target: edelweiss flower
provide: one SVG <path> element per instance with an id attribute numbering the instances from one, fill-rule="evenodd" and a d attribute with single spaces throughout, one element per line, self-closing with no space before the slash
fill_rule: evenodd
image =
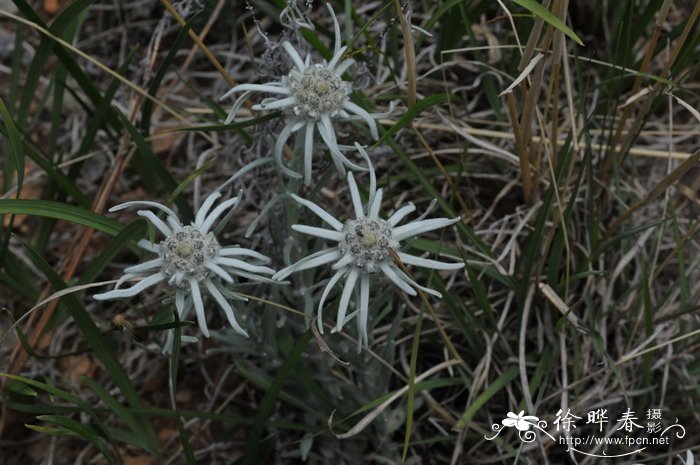
<path id="1" fill-rule="evenodd" d="M 333 262 L 332 268 L 335 272 L 324 288 L 318 307 L 317 327 L 323 334 L 322 319 L 323 305 L 331 290 L 341 278 L 346 277 L 340 300 L 335 331 L 340 331 L 347 322 L 358 314 L 357 325 L 359 334 L 358 349 L 368 344 L 367 327 L 371 276 L 380 272 L 406 294 L 413 296 L 417 295 L 416 288 L 440 298 L 440 292 L 419 285 L 394 262 L 394 253 L 405 265 L 413 265 L 440 270 L 455 270 L 463 268 L 464 263 L 445 263 L 408 254 L 400 251 L 400 241 L 453 224 L 460 218 L 417 219 L 401 226 L 397 226 L 406 216 L 415 210 L 415 206 L 411 203 L 399 209 L 385 221 L 379 215 L 383 193 L 382 189 L 376 190 L 376 181 L 370 164 L 370 184 L 368 208 L 363 207 L 353 173 L 349 172 L 347 176 L 355 217 L 342 223 L 316 204 L 292 194 L 293 199 L 310 210 L 333 229 L 328 229 L 298 224 L 292 225 L 292 229 L 305 234 L 338 242 L 336 246 L 314 253 L 275 274 L 272 279 L 281 280 L 293 273 Z M 346 316 L 352 294 L 359 283 L 359 301 L 355 302 L 356 312 Z"/>
<path id="2" fill-rule="evenodd" d="M 258 274 L 271 275 L 276 272 L 268 267 L 245 262 L 243 257 L 249 257 L 261 263 L 269 263 L 269 258 L 252 250 L 236 246 L 221 246 L 211 230 L 217 220 L 223 213 L 239 204 L 240 196 L 224 201 L 212 210 L 214 203 L 222 194 L 215 192 L 206 198 L 196 215 L 195 221 L 189 225 L 183 225 L 172 210 L 158 203 L 142 201 L 127 202 L 111 208 L 110 213 L 134 206 L 156 208 L 166 214 L 165 222 L 148 210 L 139 210 L 137 214 L 149 220 L 166 238 L 155 245 L 145 239 L 138 242 L 140 247 L 150 252 L 157 253 L 158 257 L 144 263 L 126 268 L 125 273 L 116 284 L 114 290 L 93 296 L 98 300 L 104 300 L 131 297 L 163 281 L 167 282 L 175 292 L 175 302 L 180 319 L 184 319 L 194 305 L 199 325 L 205 337 L 209 337 L 201 290 L 202 285 L 223 310 L 230 324 L 236 332 L 247 337 L 247 332 L 238 324 L 231 305 L 223 294 L 232 295 L 223 286 L 223 282 L 234 283 L 233 275 L 247 278 L 256 281 L 264 281 L 269 279 Z M 134 278 L 142 278 L 138 283 L 126 289 L 119 289 L 123 283 Z M 163 352 L 168 352 L 172 343 L 172 332 L 170 332 Z"/>
<path id="3" fill-rule="evenodd" d="M 266 98 L 259 104 L 251 106 L 253 110 L 290 110 L 293 115 L 284 127 L 277 138 L 274 150 L 274 157 L 281 171 L 288 176 L 295 178 L 302 178 L 300 174 L 286 167 L 282 160 L 282 151 L 291 134 L 303 130 L 303 146 L 304 154 L 303 167 L 305 184 L 309 185 L 311 181 L 312 158 L 314 135 L 316 129 L 329 150 L 334 164 L 339 172 L 345 173 L 344 165 L 356 170 L 365 169 L 351 162 L 341 151 L 341 147 L 337 142 L 333 121 L 360 119 L 366 122 L 374 139 L 378 138 L 377 127 L 374 119 L 382 115 L 372 115 L 349 99 L 352 89 L 351 83 L 344 81 L 341 77 L 355 61 L 351 59 L 342 60 L 348 46 L 340 47 L 341 40 L 339 24 L 331 6 L 327 4 L 334 23 L 335 39 L 334 54 L 330 62 L 312 64 L 310 53 L 304 61 L 287 40 L 281 44 L 294 63 L 292 70 L 279 81 L 275 81 L 264 84 L 241 84 L 232 88 L 220 99 L 224 99 L 237 92 L 244 91 L 234 104 L 225 122 L 231 122 L 243 102 L 255 92 L 263 92 L 275 94 L 280 98 Z"/>

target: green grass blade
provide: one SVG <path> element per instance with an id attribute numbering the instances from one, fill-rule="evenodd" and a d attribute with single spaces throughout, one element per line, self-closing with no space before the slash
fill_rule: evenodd
<path id="1" fill-rule="evenodd" d="M 507 370 L 505 371 L 478 396 L 467 409 L 462 416 L 457 424 L 457 428 L 461 429 L 471 422 L 471 420 L 478 410 L 491 398 L 508 384 L 517 375 L 519 371 L 517 366 L 512 366 Z"/>
<path id="2" fill-rule="evenodd" d="M 28 115 L 31 104 L 37 96 L 37 89 L 40 77 L 52 50 L 55 45 L 53 40 L 44 36 L 35 53 L 26 75 L 23 94 L 18 113 L 18 123 L 21 127 L 25 126 L 26 119 Z M 65 38 L 64 33 L 69 26 L 79 18 L 81 12 L 91 5 L 96 0 L 75 0 L 56 16 L 48 30 L 55 35 Z M 17 0 L 15 3 L 20 11 L 29 19 L 41 26 L 45 26 L 41 20 L 30 6 L 23 0 Z"/>
<path id="3" fill-rule="evenodd" d="M 408 451 L 413 423 L 414 410 L 415 406 L 415 389 L 416 385 L 415 380 L 416 374 L 416 370 L 422 323 L 424 316 L 424 305 L 420 305 L 420 310 L 416 324 L 411 350 L 407 398 L 407 413 L 402 458 L 402 462 L 405 462 Z"/>
<path id="4" fill-rule="evenodd" d="M 47 423 L 55 424 L 60 427 L 84 438 L 94 445 L 96 449 L 100 452 L 111 465 L 117 465 L 115 458 L 101 437 L 100 437 L 90 428 L 72 419 L 53 415 L 41 415 L 36 418 Z"/>
<path id="5" fill-rule="evenodd" d="M 42 154 L 35 149 L 29 142 L 27 136 L 22 131 L 22 141 L 24 154 L 45 171 L 48 177 L 67 194 L 71 196 L 77 203 L 87 208 L 91 205 L 87 199 L 59 169 Z M 0 133 L 4 136 L 9 137 L 5 127 L 0 126 Z"/>
<path id="6" fill-rule="evenodd" d="M 148 93 L 155 98 L 165 75 L 185 39 L 187 38 L 193 22 L 199 18 L 202 14 L 204 10 L 200 10 L 192 15 L 182 27 L 178 33 L 167 54 L 160 65 L 148 88 Z M 153 101 L 147 98 L 144 102 L 141 114 L 141 129 L 144 134 L 150 134 L 150 122 L 153 109 Z"/>
<path id="7" fill-rule="evenodd" d="M 177 391 L 177 385 L 181 344 L 181 328 L 179 324 L 179 316 L 177 310 L 173 310 L 175 327 L 171 361 L 170 366 L 170 381 L 172 392 L 172 401 L 174 408 L 175 417 L 177 421 L 178 425 L 179 434 L 186 460 L 188 465 L 196 465 L 197 463 L 183 423 L 180 414 L 180 412 L 175 399 L 175 395 Z"/>
<path id="8" fill-rule="evenodd" d="M 80 330 L 86 341 L 101 361 L 113 381 L 119 388 L 127 401 L 132 408 L 143 408 L 137 392 L 124 369 L 119 362 L 112 348 L 91 317 L 75 295 L 69 294 L 61 298 L 71 316 Z M 67 287 L 65 283 L 49 264 L 29 245 L 21 241 L 33 263 L 37 266 L 46 277 L 56 292 Z"/>
<path id="9" fill-rule="evenodd" d="M 21 136 L 3 100 L 0 97 L 0 115 L 6 129 L 6 133 L 9 140 L 9 156 L 6 162 L 10 165 L 11 169 L 6 169 L 5 186 L 5 190 L 8 190 L 12 182 L 12 171 L 17 172 L 17 188 L 16 197 L 19 198 L 24 178 L 24 154 L 23 145 L 21 141 Z"/>
<path id="10" fill-rule="evenodd" d="M 265 427 L 268 421 L 279 393 L 283 387 L 286 380 L 291 373 L 312 337 L 312 332 L 309 328 L 294 346 L 283 364 L 274 378 L 261 403 L 258 409 L 253 426 L 248 434 L 243 455 L 240 462 L 241 465 L 253 465 L 259 463 L 260 453 L 259 447 Z"/>
<path id="11" fill-rule="evenodd" d="M 441 93 L 421 99 L 408 109 L 402 117 L 374 143 L 372 149 L 374 149 L 382 145 L 400 129 L 412 123 L 414 119 L 424 111 L 434 106 L 450 101 L 450 99 L 455 97 L 447 93 Z"/>
<path id="12" fill-rule="evenodd" d="M 139 219 L 128 225 L 122 229 L 96 258 L 95 257 L 82 275 L 77 284 L 86 284 L 94 281 L 105 268 L 123 248 L 140 237 L 144 236 L 147 226 L 147 221 Z"/>
<path id="13" fill-rule="evenodd" d="M 0 215 L 5 214 L 24 214 L 65 220 L 93 228 L 111 235 L 116 235 L 124 228 L 121 224 L 115 221 L 85 209 L 59 202 L 44 200 L 20 199 L 0 199 Z"/>
<path id="14" fill-rule="evenodd" d="M 281 116 L 282 112 L 276 111 L 277 112 L 272 112 L 259 117 L 248 119 L 243 121 L 226 124 L 198 125 L 171 129 L 170 131 L 185 131 L 208 132 L 222 131 L 235 130 L 253 126 L 272 120 Z"/>
<path id="15" fill-rule="evenodd" d="M 534 0 L 510 0 L 513 2 L 527 9 L 533 14 L 561 31 L 578 44 L 584 47 L 584 44 L 578 36 L 563 22 L 560 19 Z"/>
<path id="16" fill-rule="evenodd" d="M 385 141 L 392 149 L 397 156 L 406 166 L 418 181 L 424 189 L 432 198 L 436 199 L 438 204 L 449 217 L 454 217 L 458 216 L 454 210 L 443 197 L 439 193 L 432 184 L 425 176 L 420 168 L 405 154 L 394 140 L 389 138 Z M 455 225 L 460 233 L 470 242 L 474 244 L 478 249 L 488 257 L 495 258 L 493 253 L 483 241 L 469 228 L 458 221 Z"/>
<path id="17" fill-rule="evenodd" d="M 147 427 L 141 422 L 136 417 L 105 389 L 92 379 L 84 375 L 82 379 L 93 392 L 102 400 L 112 413 L 116 414 L 137 436 L 145 440 L 146 449 L 154 455 L 158 455 L 158 446 L 157 439 L 153 430 Z"/>
<path id="18" fill-rule="evenodd" d="M 172 193 L 177 189 L 178 185 L 168 170 L 163 163 L 153 152 L 148 143 L 142 135 L 117 108 L 115 108 L 116 116 L 123 127 L 127 130 L 138 149 L 137 156 L 149 173 L 153 173 L 168 193 Z M 194 219 L 194 213 L 183 197 L 179 195 L 175 197 L 175 203 L 185 224 Z"/>
<path id="19" fill-rule="evenodd" d="M 22 376 L 5 373 L 0 373 L 0 377 L 7 378 L 42 390 L 52 395 L 63 399 L 74 404 L 83 409 L 89 410 L 88 406 L 79 398 L 69 392 L 56 387 L 56 386 L 31 379 Z"/>

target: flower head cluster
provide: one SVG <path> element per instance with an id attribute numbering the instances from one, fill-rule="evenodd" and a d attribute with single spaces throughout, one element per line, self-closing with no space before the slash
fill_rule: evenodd
<path id="1" fill-rule="evenodd" d="M 416 283 L 404 266 L 411 265 L 437 270 L 459 270 L 464 263 L 446 263 L 410 254 L 402 250 L 405 241 L 421 234 L 455 224 L 460 218 L 424 219 L 428 212 L 411 221 L 402 223 L 417 208 L 410 202 L 387 217 L 380 215 L 384 190 L 379 189 L 369 156 L 359 142 L 350 147 L 338 145 L 333 124 L 338 121 L 359 120 L 365 121 L 373 137 L 378 138 L 375 117 L 350 100 L 353 85 L 342 78 L 354 61 L 345 57 L 346 47 L 340 47 L 340 28 L 332 8 L 328 5 L 333 21 L 335 36 L 334 54 L 328 62 L 312 63 L 311 55 L 302 58 L 289 42 L 283 42 L 282 46 L 293 62 L 293 68 L 278 81 L 262 84 L 243 84 L 233 87 L 223 98 L 242 91 L 225 121 L 231 121 L 244 101 L 257 91 L 275 95 L 253 106 L 253 110 L 285 110 L 290 117 L 275 142 L 274 157 L 282 173 L 295 178 L 304 178 L 307 185 L 311 182 L 314 138 L 317 131 L 328 150 L 338 171 L 344 174 L 347 167 L 352 171 L 346 175 L 354 216 L 343 221 L 338 220 L 317 204 L 293 194 L 292 199 L 318 216 L 329 228 L 294 223 L 292 230 L 333 242 L 332 246 L 311 254 L 277 273 L 267 266 L 269 258 L 250 249 L 220 245 L 212 228 L 223 213 L 239 204 L 239 196 L 215 205 L 220 196 L 217 191 L 205 200 L 192 224 L 183 225 L 171 209 L 153 202 L 128 202 L 110 209 L 115 211 L 134 206 L 154 208 L 165 214 L 164 221 L 149 210 L 139 210 L 138 214 L 149 220 L 166 238 L 155 244 L 145 240 L 138 242 L 141 248 L 158 255 L 154 259 L 127 269 L 112 291 L 94 296 L 99 300 L 131 297 L 159 283 L 167 283 L 171 288 L 179 315 L 182 320 L 193 307 L 203 334 L 209 336 L 201 288 L 206 290 L 224 312 L 231 326 L 240 334 L 248 336 L 235 318 L 230 299 L 240 298 L 226 288 L 237 276 L 260 282 L 279 282 L 293 273 L 329 264 L 333 271 L 322 292 L 318 303 L 317 326 L 323 334 L 322 313 L 324 304 L 337 284 L 343 281 L 334 331 L 341 331 L 346 323 L 356 317 L 358 332 L 358 351 L 369 343 L 368 330 L 371 283 L 386 279 L 408 295 L 415 296 L 420 291 L 439 297 L 441 293 Z M 284 165 L 282 159 L 283 149 L 291 135 L 302 131 L 303 176 Z M 352 170 L 368 171 L 370 180 L 368 202 L 363 204 Z M 367 169 L 356 165 L 342 153 L 349 149 L 357 150 L 367 163 Z M 230 178 L 220 190 L 238 176 L 261 162 L 256 160 Z M 129 279 L 141 279 L 128 289 L 120 287 Z M 171 330 L 164 350 L 169 351 L 173 341 Z"/>
<path id="2" fill-rule="evenodd" d="M 334 331 L 340 331 L 347 322 L 356 316 L 359 335 L 358 348 L 369 343 L 367 330 L 369 307 L 370 281 L 372 275 L 381 274 L 409 296 L 417 295 L 416 288 L 441 298 L 441 293 L 417 284 L 397 262 L 407 265 L 414 265 L 437 270 L 455 270 L 463 268 L 464 263 L 446 263 L 409 254 L 400 250 L 402 241 L 426 232 L 446 227 L 457 222 L 459 218 L 418 219 L 399 226 L 400 222 L 416 209 L 412 202 L 399 209 L 386 220 L 379 217 L 384 189 L 376 190 L 376 182 L 370 165 L 371 184 L 369 191 L 369 202 L 364 207 L 352 171 L 346 175 L 355 216 L 343 222 L 336 219 L 321 207 L 308 200 L 292 195 L 293 199 L 310 210 L 332 229 L 328 229 L 299 224 L 292 225 L 292 230 L 338 243 L 334 246 L 308 256 L 275 274 L 272 279 L 283 279 L 293 273 L 331 263 L 334 273 L 323 290 L 318 307 L 317 323 L 319 331 L 323 334 L 322 317 L 323 305 L 332 289 L 341 279 L 345 278 Z M 355 303 L 356 312 L 348 316 L 349 303 L 358 286 L 360 291 Z"/>
<path id="3" fill-rule="evenodd" d="M 366 122 L 374 139 L 378 138 L 375 117 L 349 99 L 352 89 L 351 83 L 343 80 L 343 74 L 354 64 L 354 60 L 344 58 L 347 47 L 341 47 L 340 27 L 330 4 L 327 5 L 333 19 L 335 36 L 334 54 L 329 62 L 313 63 L 309 53 L 304 60 L 288 41 L 283 42 L 282 46 L 293 62 L 293 68 L 278 81 L 269 82 L 265 84 L 243 84 L 232 87 L 221 99 L 226 98 L 238 92 L 243 92 L 234 104 L 225 122 L 231 122 L 244 101 L 255 92 L 262 92 L 276 95 L 277 97 L 265 99 L 260 103 L 251 107 L 255 110 L 286 110 L 291 116 L 277 138 L 274 149 L 274 157 L 279 168 L 286 176 L 301 179 L 302 175 L 286 167 L 283 162 L 283 149 L 292 133 L 302 132 L 303 136 L 303 176 L 305 184 L 311 184 L 312 161 L 315 132 L 318 132 L 325 145 L 329 149 L 332 160 L 339 173 L 345 173 L 345 167 L 356 170 L 364 169 L 351 161 L 341 152 L 347 148 L 338 144 L 333 122 L 350 120 L 358 118 Z"/>
<path id="4" fill-rule="evenodd" d="M 240 196 L 222 202 L 213 209 L 214 205 L 221 195 L 218 191 L 208 196 L 197 213 L 194 222 L 184 226 L 172 210 L 158 203 L 141 201 L 123 203 L 111 208 L 111 212 L 131 207 L 148 207 L 157 209 L 165 214 L 165 222 L 149 210 L 140 210 L 136 213 L 145 218 L 166 237 L 157 244 L 144 239 L 137 244 L 142 248 L 159 256 L 144 263 L 126 268 L 125 273 L 118 281 L 112 291 L 95 295 L 94 299 L 101 300 L 131 297 L 161 282 L 166 282 L 174 290 L 176 308 L 181 319 L 185 319 L 193 306 L 203 335 L 209 337 L 201 289 L 203 287 L 222 309 L 233 329 L 240 334 L 247 337 L 247 333 L 237 321 L 227 295 L 233 296 L 225 287 L 224 283 L 233 284 L 235 275 L 255 281 L 270 280 L 261 275 L 272 275 L 276 271 L 264 265 L 270 262 L 268 257 L 249 249 L 236 246 L 221 246 L 211 229 L 221 215 L 237 206 L 240 201 Z M 137 278 L 141 281 L 128 288 L 120 288 L 126 281 Z M 164 351 L 169 351 L 172 343 L 172 333 L 169 334 Z M 245 259 L 252 259 L 256 263 L 250 263 Z"/>

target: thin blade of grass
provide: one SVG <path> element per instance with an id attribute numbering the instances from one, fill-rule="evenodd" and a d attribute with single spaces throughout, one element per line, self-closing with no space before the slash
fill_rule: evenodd
<path id="1" fill-rule="evenodd" d="M 82 208 L 55 201 L 26 199 L 0 199 L 0 215 L 5 214 L 24 214 L 66 220 L 75 223 L 93 228 L 111 235 L 116 235 L 123 229 L 122 225 L 116 221 Z"/>
<path id="2" fill-rule="evenodd" d="M 52 415 L 40 415 L 36 419 L 53 424 L 78 435 L 84 438 L 94 445 L 96 449 L 100 452 L 111 465 L 117 465 L 117 461 L 112 453 L 104 442 L 102 438 L 95 433 L 92 429 L 86 426 L 81 423 L 69 418 Z"/>
<path id="3" fill-rule="evenodd" d="M 137 392 L 124 369 L 118 360 L 112 348 L 76 296 L 70 294 L 63 297 L 62 301 L 88 344 L 102 362 L 114 383 L 118 386 L 125 398 L 132 408 L 143 408 Z M 46 277 L 56 292 L 67 288 L 66 284 L 50 265 L 29 245 L 20 240 L 32 261 Z"/>
<path id="4" fill-rule="evenodd" d="M 563 22 L 555 15 L 534 0 L 510 0 L 514 3 L 518 4 L 528 10 L 534 15 L 542 19 L 561 31 L 578 44 L 584 47 L 584 44 L 580 38 Z"/>
<path id="5" fill-rule="evenodd" d="M 408 389 L 407 398 L 407 412 L 402 458 L 402 462 L 405 462 L 408 451 L 413 423 L 413 419 L 415 404 L 415 392 L 416 382 L 415 384 L 417 362 L 422 323 L 424 316 L 424 305 L 421 305 L 415 329 L 411 350 L 411 355 L 409 369 Z"/>
<path id="6" fill-rule="evenodd" d="M 121 111 L 114 106 L 114 111 L 121 125 L 127 130 L 138 149 L 136 156 L 140 158 L 144 166 L 150 173 L 154 173 L 159 181 L 168 193 L 173 193 L 178 187 L 176 182 L 161 160 L 153 153 L 153 151 L 142 135 L 121 112 Z M 174 202 L 178 208 L 179 212 L 182 216 L 184 223 L 188 223 L 194 219 L 194 214 L 191 208 L 182 196 L 176 195 Z"/>
<path id="7" fill-rule="evenodd" d="M 178 311 L 174 308 L 173 315 L 175 326 L 173 330 L 174 336 L 170 366 L 170 378 L 171 400 L 178 425 L 178 429 L 183 451 L 188 465 L 197 465 L 193 450 L 186 432 L 175 397 L 177 390 L 177 384 L 181 344 L 181 329 L 179 323 L 179 318 Z"/>
<path id="8" fill-rule="evenodd" d="M 291 350 L 286 359 L 275 376 L 258 409 L 253 426 L 249 432 L 244 451 L 240 463 L 242 465 L 253 465 L 258 463 L 260 455 L 259 445 L 266 425 L 271 414 L 277 398 L 285 383 L 307 346 L 313 336 L 312 332 L 309 328 Z"/>
<path id="9" fill-rule="evenodd" d="M 518 366 L 512 366 L 507 370 L 505 371 L 492 383 L 474 400 L 461 417 L 457 426 L 458 429 L 463 429 L 468 426 L 474 416 L 483 405 L 498 392 L 502 389 L 513 379 L 518 375 L 519 371 Z"/>
<path id="10" fill-rule="evenodd" d="M 455 98 L 448 93 L 439 93 L 441 94 L 432 95 L 418 101 L 407 110 L 401 118 L 374 143 L 372 150 L 384 144 L 385 141 L 393 136 L 398 130 L 411 124 L 416 117 L 426 110 L 434 106 L 450 101 L 450 99 Z"/>
<path id="11" fill-rule="evenodd" d="M 137 436 L 144 440 L 146 450 L 154 455 L 158 455 L 158 446 L 157 439 L 152 429 L 146 428 L 136 417 L 105 389 L 92 379 L 84 375 L 82 379 L 88 386 L 107 406 L 111 412 L 117 415 L 133 432 Z"/>

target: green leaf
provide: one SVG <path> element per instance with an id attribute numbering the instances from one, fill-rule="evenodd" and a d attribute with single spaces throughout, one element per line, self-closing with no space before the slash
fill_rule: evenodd
<path id="1" fill-rule="evenodd" d="M 36 397 L 38 393 L 25 384 L 19 381 L 14 381 L 14 380 L 7 383 L 4 388 L 6 392 L 11 392 L 25 396 Z"/>
<path id="2" fill-rule="evenodd" d="M 372 150 L 382 145 L 385 141 L 391 137 L 400 129 L 410 124 L 416 117 L 429 108 L 446 102 L 455 97 L 448 93 L 442 93 L 440 94 L 432 95 L 418 101 L 406 111 L 406 113 L 387 131 L 374 143 Z"/>
<path id="3" fill-rule="evenodd" d="M 175 394 L 177 391 L 177 384 L 181 343 L 181 329 L 179 325 L 179 315 L 177 309 L 173 309 L 173 316 L 175 325 L 174 332 L 174 337 L 172 351 L 172 355 L 170 367 L 171 400 L 174 406 L 175 414 L 178 425 L 179 434 L 186 460 L 188 465 L 196 465 L 197 463 L 188 436 L 181 418 L 180 412 L 175 399 Z"/>
<path id="4" fill-rule="evenodd" d="M 93 228 L 111 235 L 116 235 L 124 228 L 121 224 L 108 218 L 85 209 L 59 202 L 46 200 L 20 199 L 0 199 L 0 215 L 5 214 L 23 214 L 65 220 Z"/>
<path id="5" fill-rule="evenodd" d="M 156 97 L 162 81 L 166 74 L 169 67 L 179 51 L 183 41 L 187 38 L 193 22 L 201 17 L 203 10 L 194 13 L 181 28 L 177 36 L 172 44 L 168 53 L 161 63 L 148 88 L 148 92 L 151 96 Z M 141 129 L 144 134 L 150 134 L 150 126 L 151 116 L 154 104 L 152 100 L 146 99 L 143 104 L 141 120 Z"/>
<path id="6" fill-rule="evenodd" d="M 95 108 L 90 117 L 85 133 L 82 137 L 82 141 L 78 150 L 74 156 L 75 160 L 81 158 L 86 154 L 93 145 L 94 140 L 99 130 L 103 128 L 106 122 L 112 116 L 112 101 L 122 82 L 122 81 L 113 76 L 106 91 Z M 127 72 L 130 64 L 138 49 L 137 47 L 133 47 L 116 72 L 120 75 L 124 76 Z M 72 166 L 70 172 L 71 175 L 77 175 L 83 163 L 77 163 Z"/>
<path id="7" fill-rule="evenodd" d="M 76 434 L 84 438 L 94 445 L 97 450 L 104 456 L 111 465 L 117 465 L 117 462 L 105 443 L 102 438 L 97 435 L 92 429 L 72 419 L 53 415 L 41 415 L 36 418 L 45 422 L 54 424 L 68 431 Z"/>
<path id="8" fill-rule="evenodd" d="M 175 189 L 171 194 L 167 201 L 167 205 L 172 204 L 184 190 L 186 188 L 199 176 L 205 171 L 210 168 L 215 161 L 216 161 L 217 157 L 213 157 L 206 162 L 199 168 L 188 175 Z"/>
<path id="9" fill-rule="evenodd" d="M 286 359 L 274 378 L 259 407 L 256 414 L 253 426 L 248 434 L 243 455 L 240 461 L 241 465 L 252 465 L 258 463 L 261 451 L 259 447 L 265 427 L 270 417 L 277 398 L 286 380 L 292 372 L 298 361 L 312 337 L 312 333 L 309 328 L 294 346 Z"/>
<path id="10" fill-rule="evenodd" d="M 25 121 L 32 103 L 36 97 L 38 84 L 44 68 L 55 45 L 54 40 L 48 37 L 43 37 L 35 52 L 23 85 L 24 89 L 18 115 L 18 123 L 21 127 L 25 127 Z M 79 18 L 81 12 L 90 6 L 96 0 L 75 0 L 58 14 L 53 20 L 51 26 L 47 28 L 51 33 L 65 39 L 70 39 L 63 34 L 69 26 Z M 31 21 L 41 26 L 46 27 L 42 20 L 24 0 L 16 0 L 15 3 L 20 11 Z"/>
<path id="11" fill-rule="evenodd" d="M 410 438 L 412 429 L 415 404 L 416 383 L 415 382 L 417 362 L 422 323 L 424 316 L 425 305 L 421 305 L 414 332 L 414 336 L 412 344 L 409 371 L 409 380 L 407 396 L 407 413 L 402 458 L 402 462 L 405 462 L 410 442 Z"/>
<path id="12" fill-rule="evenodd" d="M 109 408 L 111 412 L 115 414 L 139 437 L 145 440 L 146 449 L 154 455 L 158 455 L 158 444 L 157 439 L 153 430 L 144 426 L 129 410 L 120 403 L 105 389 L 96 382 L 87 376 L 83 376 L 82 379 L 88 386 Z"/>
<path id="13" fill-rule="evenodd" d="M 440 194 L 430 181 L 424 174 L 419 166 L 417 166 L 413 160 L 403 152 L 397 143 L 392 138 L 386 139 L 386 144 L 390 146 L 394 152 L 414 176 L 421 185 L 427 194 L 434 198 L 445 213 L 450 217 L 456 217 L 457 215 L 453 208 L 449 204 Z M 494 254 L 488 247 L 474 232 L 474 231 L 466 226 L 461 221 L 454 224 L 460 233 L 468 240 L 476 246 L 482 253 L 491 258 L 495 258 Z"/>
<path id="14" fill-rule="evenodd" d="M 534 15 L 540 18 L 561 31 L 577 43 L 582 46 L 584 45 L 580 38 L 563 22 L 556 16 L 540 4 L 534 0 L 510 0 L 513 2 L 527 9 Z"/>
<path id="15" fill-rule="evenodd" d="M 35 148 L 31 145 L 24 133 L 22 133 L 23 150 L 26 155 L 43 170 L 46 172 L 48 177 L 67 194 L 74 198 L 78 203 L 86 208 L 90 206 L 90 202 L 87 199 L 60 170 L 55 167 L 53 163 L 49 160 Z M 0 127 L 0 133 L 9 137 L 6 128 Z"/>
<path id="16" fill-rule="evenodd" d="M 0 97 L 0 113 L 3 123 L 7 130 L 7 133 L 10 145 L 8 162 L 17 174 L 17 189 L 16 196 L 19 197 L 24 178 L 24 156 L 20 133 L 19 133 L 3 100 Z M 7 190 L 12 181 L 12 176 L 5 177 L 5 190 Z M 6 174 L 10 175 L 12 170 L 5 170 Z"/>
<path id="17" fill-rule="evenodd" d="M 239 129 L 257 125 L 264 122 L 280 117 L 282 112 L 277 111 L 259 117 L 237 122 L 227 124 L 199 125 L 172 129 L 165 132 L 178 131 L 189 131 L 206 132 L 225 131 Z"/>
<path id="18" fill-rule="evenodd" d="M 161 160 L 154 154 L 149 144 L 142 135 L 115 106 L 114 110 L 119 121 L 122 125 L 129 133 L 138 150 L 137 155 L 143 163 L 148 171 L 154 174 L 159 181 L 169 193 L 173 193 L 178 187 L 176 182 Z M 192 210 L 183 197 L 176 195 L 175 202 L 185 224 L 194 219 L 194 215 Z"/>
<path id="19" fill-rule="evenodd" d="M 68 392 L 49 384 L 45 383 L 21 376 L 0 372 L 0 377 L 8 378 L 14 381 L 22 383 L 26 385 L 38 388 L 52 395 L 53 396 L 61 398 L 76 405 L 82 409 L 89 411 L 89 407 L 82 400 Z"/>
<path id="20" fill-rule="evenodd" d="M 17 184 L 16 197 L 19 199 L 24 178 L 24 157 L 23 148 L 20 135 L 13 121 L 9 112 L 2 99 L 0 99 L 0 113 L 9 141 L 9 156 L 6 163 L 4 171 L 4 178 L 5 190 L 7 191 L 12 184 L 13 176 L 13 172 L 17 172 Z M 0 264 L 4 263 L 5 253 L 6 255 L 14 220 L 14 215 L 12 215 L 7 228 L 7 232 L 0 242 Z M 1 225 L 2 215 L 0 215 L 0 223 Z"/>
<path id="21" fill-rule="evenodd" d="M 518 366 L 511 366 L 510 368 L 501 374 L 501 376 L 488 386 L 469 406 L 460 419 L 457 425 L 457 429 L 462 429 L 468 424 L 479 409 L 492 397 L 499 391 L 505 387 L 518 373 Z"/>
<path id="22" fill-rule="evenodd" d="M 144 219 L 139 219 L 128 225 L 121 230 L 103 250 L 100 254 L 91 261 L 90 264 L 80 278 L 77 284 L 86 284 L 94 281 L 105 268 L 123 248 L 136 239 L 145 235 L 148 222 Z"/>
<path id="23" fill-rule="evenodd" d="M 114 383 L 118 386 L 128 403 L 134 408 L 143 408 L 139 397 L 126 372 L 119 362 L 112 348 L 88 313 L 74 294 L 68 294 L 61 298 L 71 316 L 88 344 L 102 362 Z M 66 289 L 66 284 L 47 262 L 29 245 L 20 240 L 27 251 L 30 258 L 46 277 L 55 291 Z"/>

